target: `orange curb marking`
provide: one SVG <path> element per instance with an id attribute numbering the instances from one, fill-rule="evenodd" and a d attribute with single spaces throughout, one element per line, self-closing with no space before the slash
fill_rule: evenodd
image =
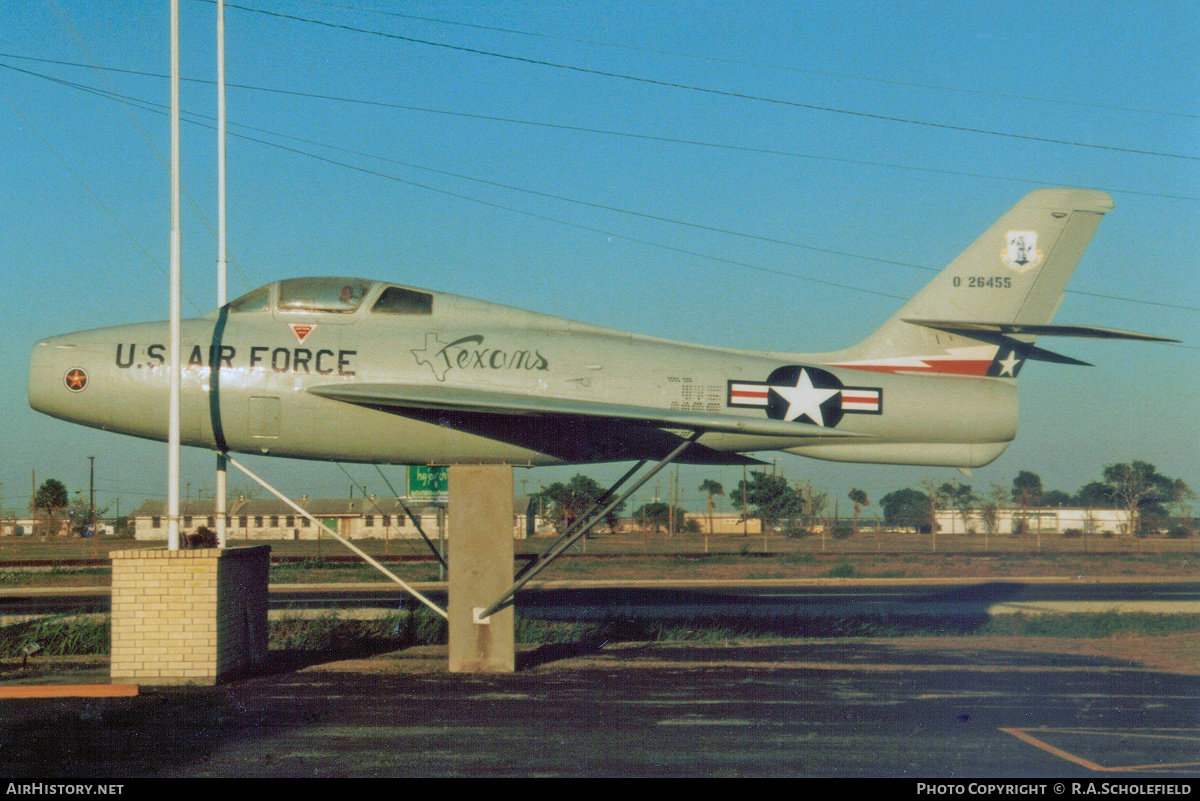
<path id="1" fill-rule="evenodd" d="M 1029 732 L 1088 735 L 1134 736 L 1151 737 L 1155 735 L 1142 735 L 1135 733 L 1111 732 L 1081 729 L 1035 729 L 1001 728 L 999 730 L 1053 755 L 1081 766 L 1095 772 L 1119 772 L 1150 771 L 1172 768 L 1193 767 L 1200 767 L 1200 763 L 1196 762 L 1105 767 L 1055 747 L 1029 734 Z M 1167 735 L 1167 739 L 1192 739 Z"/>
<path id="2" fill-rule="evenodd" d="M 1113 769 L 1103 767 L 1095 763 L 1074 755 L 1050 745 L 1041 740 L 1030 735 L 1025 730 L 1010 728 L 1000 728 L 1000 731 L 1004 732 L 1053 755 L 1081 766 L 1093 771 L 1100 772 L 1108 771 Z"/>
<path id="3" fill-rule="evenodd" d="M 123 697 L 136 696 L 138 692 L 138 685 L 16 685 L 12 686 L 0 686 L 0 698 L 97 697 Z"/>

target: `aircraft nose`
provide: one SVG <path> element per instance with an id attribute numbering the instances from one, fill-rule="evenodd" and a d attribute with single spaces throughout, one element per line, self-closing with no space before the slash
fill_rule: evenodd
<path id="1" fill-rule="evenodd" d="M 111 411 L 107 403 L 98 403 L 94 386 L 94 376 L 101 363 L 99 346 L 86 344 L 75 334 L 42 339 L 33 346 L 30 358 L 29 383 L 29 403 L 34 410 L 56 417 L 90 425 L 104 426 Z"/>

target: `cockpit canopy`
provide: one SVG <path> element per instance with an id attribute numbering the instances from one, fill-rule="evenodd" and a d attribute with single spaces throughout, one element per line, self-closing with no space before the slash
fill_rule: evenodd
<path id="1" fill-rule="evenodd" d="M 363 279 L 336 277 L 286 279 L 254 290 L 228 304 L 229 313 L 268 311 L 273 307 L 280 312 L 351 314 L 358 311 L 368 297 L 372 298 L 371 313 L 399 315 L 432 315 L 433 297 L 430 293 Z"/>
<path id="2" fill-rule="evenodd" d="M 374 283 L 359 279 L 339 278 L 296 278 L 279 281 L 277 306 L 280 311 L 296 311 L 342 313 L 354 313 Z"/>

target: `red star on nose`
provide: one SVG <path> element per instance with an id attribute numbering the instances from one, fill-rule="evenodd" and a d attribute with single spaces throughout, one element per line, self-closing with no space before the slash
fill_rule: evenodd
<path id="1" fill-rule="evenodd" d="M 73 391 L 81 391 L 87 386 L 87 375 L 85 371 L 79 368 L 74 368 L 67 373 L 65 377 L 67 388 Z"/>

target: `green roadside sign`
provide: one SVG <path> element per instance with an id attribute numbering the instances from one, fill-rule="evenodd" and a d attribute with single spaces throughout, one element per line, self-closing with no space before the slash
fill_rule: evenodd
<path id="1" fill-rule="evenodd" d="M 431 467 L 419 465 L 409 465 L 408 470 L 408 496 L 409 500 L 427 503 L 448 503 L 448 469 L 444 467 Z"/>

